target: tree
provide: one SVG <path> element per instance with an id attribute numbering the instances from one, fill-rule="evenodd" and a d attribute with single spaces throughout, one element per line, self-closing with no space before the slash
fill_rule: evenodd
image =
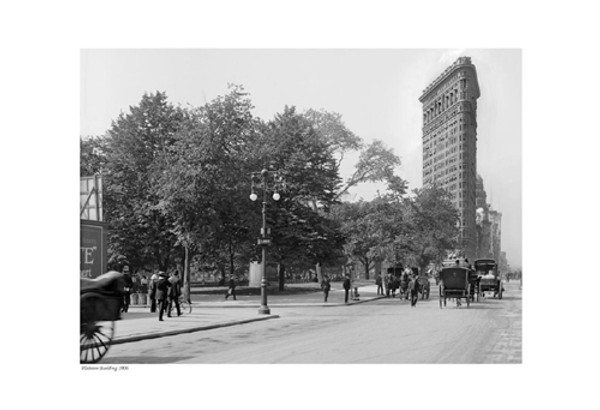
<path id="1" fill-rule="evenodd" d="M 346 153 L 349 151 L 359 150 L 363 145 L 362 140 L 346 127 L 340 114 L 328 112 L 324 110 L 319 110 L 309 109 L 302 114 L 310 121 L 313 127 L 325 144 L 335 153 L 340 157 L 337 163 L 338 169 Z"/>
<path id="2" fill-rule="evenodd" d="M 423 270 L 432 262 L 439 263 L 445 258 L 447 252 L 457 247 L 457 237 L 459 232 L 457 224 L 459 217 L 457 211 L 451 202 L 446 191 L 436 186 L 414 190 L 415 196 L 407 200 L 407 213 L 410 252 L 407 258 L 407 262 L 414 264 Z"/>
<path id="3" fill-rule="evenodd" d="M 286 182 L 286 190 L 282 193 L 280 202 L 270 202 L 267 212 L 267 222 L 278 229 L 273 230 L 274 247 L 270 249 L 270 255 L 281 263 L 308 266 L 318 263 L 325 263 L 341 253 L 342 238 L 336 223 L 327 218 L 326 214 L 334 203 L 336 194 L 340 181 L 337 165 L 331 148 L 305 116 L 297 113 L 294 107 L 285 107 L 283 113 L 276 115 L 263 131 L 260 145 L 264 168 L 281 171 Z"/>
<path id="4" fill-rule="evenodd" d="M 259 122 L 251 115 L 252 105 L 242 87 L 231 85 L 228 93 L 215 99 L 201 107 L 187 112 L 182 126 L 176 135 L 176 141 L 170 148 L 162 167 L 162 173 L 158 183 L 158 192 L 161 198 L 157 208 L 166 216 L 170 215 L 173 221 L 173 232 L 184 251 L 184 276 L 188 278 L 191 257 L 201 254 L 203 262 L 217 266 L 224 277 L 227 269 L 231 275 L 236 272 L 236 261 L 247 263 L 253 248 L 249 235 L 251 228 L 256 222 L 247 197 L 252 149 Z M 184 284 L 190 283 L 186 278 Z"/>
<path id="5" fill-rule="evenodd" d="M 363 140 L 346 127 L 340 114 L 328 112 L 324 110 L 318 110 L 309 109 L 303 114 L 311 123 L 320 138 L 334 155 L 338 158 L 336 163 L 338 170 L 347 153 L 353 151 L 360 151 L 359 160 L 356 164 L 352 176 L 338 186 L 335 199 L 340 199 L 351 188 L 361 183 L 368 182 L 377 182 L 387 180 L 400 179 L 394 176 L 394 169 L 401 163 L 399 158 L 378 139 L 369 144 L 365 144 Z"/>
<path id="6" fill-rule="evenodd" d="M 371 144 L 363 149 L 360 154 L 359 160 L 355 166 L 355 170 L 351 177 L 345 181 L 345 183 L 337 193 L 338 198 L 344 194 L 352 187 L 360 183 L 368 182 L 388 181 L 394 179 L 394 168 L 400 165 L 400 159 L 395 155 L 391 149 L 386 148 L 382 142 L 378 140 L 374 140 Z"/>
<path id="7" fill-rule="evenodd" d="M 360 261 L 363 265 L 365 270 L 365 278 L 369 279 L 369 272 L 374 263 L 385 261 L 394 263 L 399 261 L 398 253 L 405 246 L 399 246 L 401 237 L 407 230 L 404 225 L 404 210 L 402 204 L 390 196 L 382 196 L 370 201 L 360 201 L 356 203 L 344 203 L 337 209 L 335 214 L 336 218 L 342 221 L 342 231 L 347 239 L 345 250 L 350 258 Z"/>
<path id="8" fill-rule="evenodd" d="M 106 163 L 105 150 L 106 140 L 100 137 L 88 137 L 86 138 L 80 137 L 80 176 L 89 176 L 102 173 Z"/>
<path id="9" fill-rule="evenodd" d="M 165 93 L 157 92 L 153 94 L 144 94 L 138 106 L 131 107 L 128 114 L 121 113 L 117 120 L 113 122 L 106 140 L 106 171 L 104 175 L 104 200 L 106 220 L 109 224 L 109 250 L 114 253 L 119 253 L 127 256 L 133 266 L 156 266 L 162 270 L 166 270 L 174 253 L 176 238 L 172 232 L 173 224 L 169 215 L 162 214 L 156 209 L 159 199 L 156 189 L 156 184 L 161 172 L 161 166 L 170 146 L 175 142 L 175 134 L 181 126 L 184 111 L 169 104 Z"/>

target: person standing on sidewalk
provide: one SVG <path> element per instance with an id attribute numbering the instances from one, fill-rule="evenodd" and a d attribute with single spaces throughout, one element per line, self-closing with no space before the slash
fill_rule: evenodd
<path id="1" fill-rule="evenodd" d="M 128 265 L 124 265 L 122 270 L 124 282 L 124 295 L 123 293 L 124 298 L 122 312 L 127 312 L 130 304 L 131 293 L 133 285 L 133 281 L 131 277 Z"/>
<path id="2" fill-rule="evenodd" d="M 227 292 L 225 296 L 226 301 L 227 300 L 229 296 L 233 296 L 233 300 L 237 300 L 236 298 L 235 287 L 236 289 L 235 276 L 231 274 L 229 282 L 229 287 Z"/>
<path id="3" fill-rule="evenodd" d="M 383 287 L 382 278 L 381 274 L 377 274 L 375 281 L 375 282 L 377 286 L 377 295 L 384 295 Z"/>
<path id="4" fill-rule="evenodd" d="M 148 295 L 150 300 L 150 312 L 155 313 L 156 311 L 156 287 L 159 277 L 157 273 L 153 273 L 149 281 L 149 287 L 148 291 L 149 291 Z"/>
<path id="5" fill-rule="evenodd" d="M 396 283 L 397 279 L 394 274 L 390 273 L 388 273 L 387 280 L 387 296 L 389 297 L 391 290 L 391 296 L 395 298 L 396 287 Z"/>
<path id="6" fill-rule="evenodd" d="M 147 277 L 144 273 L 141 277 L 140 284 L 140 290 L 139 290 L 142 301 L 138 302 L 139 303 L 145 305 L 150 302 L 146 299 L 149 290 L 148 287 L 149 282 Z"/>
<path id="7" fill-rule="evenodd" d="M 159 279 L 156 285 L 156 298 L 158 303 L 159 315 L 159 321 L 163 321 L 163 316 L 164 312 L 167 308 L 167 300 L 169 289 L 172 285 L 169 281 L 165 272 L 159 271 Z"/>
<path id="8" fill-rule="evenodd" d="M 351 287 L 350 277 L 347 273 L 343 282 L 343 286 L 345 293 L 345 303 L 348 303 L 349 291 Z"/>
<path id="9" fill-rule="evenodd" d="M 171 286 L 169 289 L 169 302 L 167 316 L 171 317 L 172 306 L 174 301 L 176 308 L 177 312 L 177 316 L 181 316 L 181 312 L 179 302 L 179 298 L 181 295 L 181 285 L 179 277 L 179 273 L 177 269 L 169 279 Z"/>
<path id="10" fill-rule="evenodd" d="M 324 275 L 321 283 L 321 287 L 324 293 L 324 302 L 327 302 L 328 296 L 331 286 L 329 278 L 327 275 Z"/>
<path id="11" fill-rule="evenodd" d="M 418 300 L 418 287 L 417 276 L 414 272 L 408 286 L 408 291 L 410 296 L 411 302 L 411 307 L 415 307 Z"/>

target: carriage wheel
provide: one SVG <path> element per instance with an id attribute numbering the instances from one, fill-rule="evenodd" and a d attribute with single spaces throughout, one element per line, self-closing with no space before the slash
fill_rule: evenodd
<path id="1" fill-rule="evenodd" d="M 441 286 L 439 288 L 439 300 L 440 308 L 442 308 L 443 298 L 443 294 L 442 294 L 443 292 Z"/>
<path id="2" fill-rule="evenodd" d="M 470 306 L 470 301 L 471 297 L 469 295 L 466 299 L 467 308 L 471 307 Z"/>
<path id="3" fill-rule="evenodd" d="M 97 363 L 107 352 L 114 334 L 114 321 L 104 321 L 98 322 L 91 321 L 87 322 L 81 323 L 80 334 L 80 363 Z"/>
<path id="4" fill-rule="evenodd" d="M 499 286 L 498 295 L 498 299 L 500 299 L 501 300 L 503 296 L 502 287 L 502 283 L 500 283 Z"/>

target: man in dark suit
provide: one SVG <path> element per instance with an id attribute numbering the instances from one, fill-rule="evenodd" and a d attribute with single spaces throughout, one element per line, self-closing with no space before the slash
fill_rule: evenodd
<path id="1" fill-rule="evenodd" d="M 323 278 L 321 285 L 321 287 L 324 293 L 324 302 L 327 302 L 328 296 L 331 286 L 329 278 L 327 275 L 324 275 Z"/>
<path id="2" fill-rule="evenodd" d="M 123 303 L 122 312 L 127 312 L 130 304 L 131 293 L 133 289 L 133 282 L 128 265 L 124 265 L 122 269 L 123 276 L 124 282 L 124 292 L 123 297 L 124 295 Z"/>
<path id="3" fill-rule="evenodd" d="M 416 306 L 418 299 L 418 292 L 419 288 L 417 278 L 418 280 L 418 278 L 417 274 L 413 273 L 408 286 L 408 292 L 410 296 L 411 304 L 412 307 Z"/>
<path id="4" fill-rule="evenodd" d="M 169 294 L 168 317 L 171 317 L 172 306 L 174 302 L 176 307 L 177 312 L 177 316 L 181 316 L 181 312 L 179 302 L 179 298 L 181 295 L 181 284 L 178 270 L 176 270 L 169 279 L 172 286 L 169 290 Z"/>
<path id="5" fill-rule="evenodd" d="M 172 286 L 167 277 L 166 273 L 161 271 L 159 274 L 159 279 L 156 285 L 156 298 L 158 303 L 159 313 L 159 321 L 163 321 L 163 315 L 167 307 L 167 300 L 170 286 Z"/>
<path id="6" fill-rule="evenodd" d="M 233 299 L 237 301 L 236 296 L 235 289 L 236 287 L 235 276 L 231 274 L 229 282 L 229 287 L 227 292 L 225 296 L 226 301 L 227 300 L 229 296 L 233 296 Z"/>
<path id="7" fill-rule="evenodd" d="M 350 278 L 348 274 L 346 274 L 343 283 L 343 287 L 345 291 L 345 303 L 348 303 L 349 292 L 351 285 Z"/>

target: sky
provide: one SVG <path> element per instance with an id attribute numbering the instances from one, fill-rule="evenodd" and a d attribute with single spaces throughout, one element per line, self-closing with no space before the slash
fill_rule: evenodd
<path id="1" fill-rule="evenodd" d="M 502 247 L 512 268 L 521 267 L 522 251 L 522 165 L 521 130 L 522 58 L 520 49 L 282 49 L 81 49 L 80 136 L 103 135 L 121 112 L 128 113 L 129 107 L 137 105 L 145 92 L 163 91 L 172 104 L 199 106 L 227 92 L 228 83 L 243 85 L 255 107 L 254 114 L 267 121 L 286 106 L 295 106 L 301 111 L 311 108 L 340 113 L 346 126 L 366 142 L 381 140 L 401 158 L 402 163 L 396 173 L 409 182 L 409 189 L 422 187 L 422 106 L 418 100 L 424 90 L 443 70 L 460 56 L 469 56 L 476 68 L 481 95 L 477 102 L 477 171 L 482 177 L 491 207 L 502 213 Z M 384 184 L 362 184 L 351 191 L 353 199 L 372 199 Z M 344 177 L 349 177 L 358 155 L 350 155 L 345 158 L 341 171 Z"/>

